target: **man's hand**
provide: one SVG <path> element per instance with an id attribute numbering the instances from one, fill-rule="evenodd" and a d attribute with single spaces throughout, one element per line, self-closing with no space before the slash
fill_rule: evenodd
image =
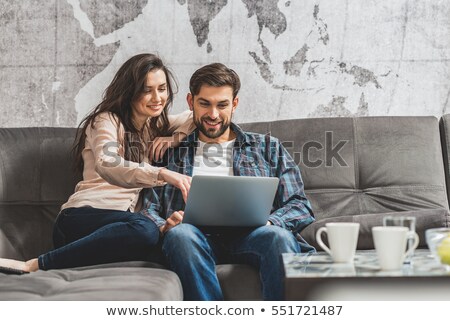
<path id="1" fill-rule="evenodd" d="M 271 221 L 267 221 L 266 226 L 273 225 Z"/>
<path id="2" fill-rule="evenodd" d="M 160 227 L 160 231 L 163 235 L 164 234 L 172 228 L 181 223 L 183 219 L 184 213 L 184 211 L 176 211 L 172 213 L 169 218 L 168 217 L 164 226 Z"/>
<path id="3" fill-rule="evenodd" d="M 154 139 L 151 146 L 149 156 L 149 162 L 155 161 L 157 162 L 162 159 L 163 156 L 169 147 L 176 147 L 180 145 L 181 141 L 186 138 L 186 134 L 182 133 L 176 133 L 169 137 L 158 137 Z"/>
<path id="4" fill-rule="evenodd" d="M 188 194 L 190 189 L 192 178 L 186 175 L 182 174 L 169 170 L 165 168 L 162 168 L 159 172 L 158 179 L 162 180 L 180 189 L 181 190 L 184 201 L 187 202 Z"/>

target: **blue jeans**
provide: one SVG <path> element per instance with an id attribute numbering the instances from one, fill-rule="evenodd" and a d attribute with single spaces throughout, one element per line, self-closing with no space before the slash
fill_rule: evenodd
<path id="1" fill-rule="evenodd" d="M 249 232 L 241 233 L 237 235 L 206 235 L 192 225 L 184 223 L 173 228 L 166 233 L 163 240 L 162 249 L 171 270 L 178 274 L 182 284 L 185 300 L 223 300 L 223 296 L 216 273 L 215 265 L 219 263 L 242 263 L 251 265 L 259 269 L 263 295 L 264 300 L 282 300 L 284 296 L 284 270 L 281 257 L 281 253 L 300 253 L 300 246 L 292 233 L 278 226 L 265 226 L 257 228 Z"/>
<path id="2" fill-rule="evenodd" d="M 150 261 L 157 252 L 157 247 L 159 236 L 159 229 L 150 219 L 142 215 L 126 211 L 120 211 L 94 208 L 90 207 L 82 207 L 78 208 L 69 208 L 61 211 L 56 220 L 53 233 L 53 240 L 56 249 L 38 257 L 39 268 L 43 270 L 67 268 L 124 261 L 141 260 Z"/>

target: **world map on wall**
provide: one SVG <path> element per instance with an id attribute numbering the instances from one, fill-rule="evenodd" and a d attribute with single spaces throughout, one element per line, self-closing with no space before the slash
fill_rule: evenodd
<path id="1" fill-rule="evenodd" d="M 276 38 L 286 31 L 287 27 L 287 23 L 285 15 L 280 11 L 279 6 L 280 0 L 241 0 L 245 5 L 248 12 L 248 18 L 256 15 L 259 31 L 257 40 L 261 47 L 262 51 L 262 57 L 250 50 L 249 54 L 257 65 L 259 69 L 261 77 L 275 89 L 290 90 L 295 90 L 297 89 L 284 85 L 278 84 L 274 82 L 274 74 L 271 68 L 272 61 L 270 49 L 265 46 L 261 36 L 261 31 L 265 28 L 271 32 Z M 202 46 L 207 42 L 207 51 L 211 53 L 212 47 L 208 40 L 209 24 L 224 7 L 228 4 L 228 0 L 211 1 L 205 0 L 177 0 L 182 6 L 187 3 L 191 26 L 196 37 L 198 45 Z M 355 85 L 364 86 L 371 83 L 377 88 L 381 88 L 374 73 L 367 69 L 357 66 L 348 67 L 346 63 L 341 62 L 335 65 L 340 71 L 354 76 Z M 299 48 L 295 55 L 283 62 L 284 71 L 286 75 L 299 77 L 304 66 L 308 61 L 306 57 L 309 47 L 306 43 L 300 48 Z M 349 115 L 352 114 L 342 108 L 342 104 L 346 99 L 342 97 L 335 97 L 328 106 L 319 106 L 317 114 L 332 115 L 334 111 L 340 114 Z M 327 46 L 329 40 L 329 36 L 326 23 L 319 17 L 319 5 L 315 5 L 313 15 L 318 34 L 318 40 Z M 367 104 L 364 100 L 364 95 L 361 95 L 360 104 L 356 115 L 368 115 Z M 310 62 L 307 73 L 309 75 L 313 75 L 318 63 L 324 62 L 319 60 Z M 283 1 L 286 7 L 290 6 L 291 1 Z"/>
<path id="2" fill-rule="evenodd" d="M 40 10 L 35 10 L 34 1 L 0 1 L 0 27 L 4 30 L 0 43 L 0 79 L 4 83 L 0 88 L 3 115 L 0 126 L 74 126 L 98 103 L 104 90 L 121 64 L 132 55 L 141 52 L 157 52 L 172 67 L 182 87 L 181 92 L 185 92 L 190 75 L 197 67 L 210 62 L 219 61 L 234 67 L 244 81 L 240 97 L 246 113 L 237 112 L 236 121 L 261 121 L 299 117 L 322 117 L 378 115 L 441 115 L 448 112 L 450 104 L 450 50 L 450 6 L 443 2 L 433 5 L 425 0 L 378 1 L 367 3 L 336 0 L 331 2 L 291 0 L 74 0 L 40 2 Z M 173 112 L 181 111 L 185 106 L 184 95 L 176 95 Z"/>
<path id="3" fill-rule="evenodd" d="M 319 43 L 323 46 L 327 46 L 330 40 L 327 23 L 320 17 L 320 8 L 317 3 L 311 13 L 314 19 L 313 29 L 310 43 L 305 43 L 298 49 L 294 55 L 285 59 L 282 64 L 282 73 L 276 70 L 278 66 L 272 61 L 271 50 L 265 44 L 261 36 L 262 31 L 268 31 L 276 38 L 285 33 L 288 27 L 285 14 L 281 11 L 279 6 L 289 9 L 292 1 L 272 0 L 239 0 L 244 4 L 247 11 L 247 18 L 255 17 L 258 25 L 258 34 L 256 40 L 260 47 L 260 52 L 248 51 L 249 56 L 257 67 L 261 78 L 275 90 L 303 92 L 309 90 L 322 90 L 316 88 L 308 89 L 286 83 L 286 76 L 292 78 L 309 77 L 316 77 L 316 71 L 320 64 L 327 64 L 326 68 L 337 73 L 344 73 L 353 77 L 355 86 L 363 87 L 372 85 L 376 89 L 382 88 L 377 77 L 385 77 L 390 75 L 392 71 L 388 70 L 382 75 L 377 75 L 372 71 L 366 68 L 330 58 L 312 58 L 308 57 L 310 49 Z M 99 10 L 99 3 L 85 0 L 81 0 L 81 7 L 89 16 L 95 27 L 94 31 L 96 35 L 105 34 L 119 28 L 139 15 L 147 4 L 147 0 L 139 0 L 129 1 L 127 7 L 117 7 L 108 14 L 97 14 L 112 7 L 113 0 L 108 6 L 108 1 L 102 2 L 103 9 Z M 231 2 L 227 0 L 210 1 L 206 0 L 177 0 L 179 5 L 187 7 L 189 21 L 199 47 L 204 47 L 208 54 L 215 50 L 209 39 L 210 33 L 210 25 L 217 16 Z M 368 104 L 362 91 L 359 98 L 359 103 L 356 112 L 352 112 L 345 107 L 346 97 L 340 96 L 333 96 L 327 104 L 321 104 L 307 116 L 315 117 L 324 116 L 335 116 L 368 115 Z M 114 15 L 114 12 L 122 14 L 114 20 L 115 25 L 111 26 L 106 17 Z"/>

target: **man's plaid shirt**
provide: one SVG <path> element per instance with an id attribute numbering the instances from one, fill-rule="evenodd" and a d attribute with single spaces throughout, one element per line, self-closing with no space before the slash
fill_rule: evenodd
<path id="1" fill-rule="evenodd" d="M 311 205 L 304 192 L 304 185 L 301 177 L 300 170 L 286 150 L 278 140 L 268 134 L 264 135 L 253 133 L 245 132 L 238 126 L 232 123 L 231 130 L 237 135 L 233 148 L 233 170 L 234 176 L 251 176 L 276 177 L 280 179 L 269 220 L 273 224 L 291 231 L 300 243 L 302 251 L 313 251 L 315 250 L 302 239 L 299 232 L 314 221 Z M 185 205 L 180 189 L 168 184 L 164 186 L 145 190 L 143 196 L 143 208 L 140 212 L 155 222 L 159 227 L 165 224 L 165 218 L 169 217 L 174 211 L 184 210 Z M 195 150 L 198 144 L 198 130 L 196 130 L 183 141 L 178 148 L 170 149 L 165 155 L 165 161 L 167 169 L 190 176 L 192 176 L 194 165 Z"/>

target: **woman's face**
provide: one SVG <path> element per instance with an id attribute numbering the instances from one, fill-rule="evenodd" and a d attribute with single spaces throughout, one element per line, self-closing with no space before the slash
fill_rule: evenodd
<path id="1" fill-rule="evenodd" d="M 165 74 L 163 70 L 153 70 L 148 73 L 143 92 L 138 100 L 135 101 L 132 106 L 133 121 L 141 128 L 149 117 L 156 117 L 160 115 L 165 107 L 168 96 L 168 86 Z"/>

